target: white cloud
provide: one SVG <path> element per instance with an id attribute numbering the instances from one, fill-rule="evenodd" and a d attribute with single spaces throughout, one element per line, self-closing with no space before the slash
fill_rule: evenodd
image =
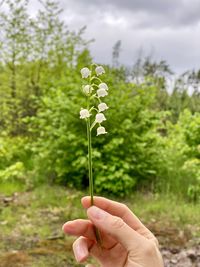
<path id="1" fill-rule="evenodd" d="M 100 63 L 111 63 L 112 58 L 112 47 L 118 40 L 122 40 L 122 50 L 120 59 L 123 64 L 129 65 L 133 64 L 138 54 L 139 49 L 142 48 L 146 56 L 153 51 L 154 58 L 158 60 L 165 59 L 171 66 L 174 71 L 181 72 L 189 69 L 200 68 L 200 38 L 200 18 L 199 14 L 200 8 L 200 0 L 171 0 L 167 1 L 155 0 L 77 0 L 59 0 L 61 6 L 64 10 L 61 18 L 69 25 L 69 29 L 76 30 L 80 29 L 82 26 L 87 25 L 87 29 L 85 34 L 85 38 L 90 39 L 94 38 L 96 40 L 90 47 L 95 60 Z M 37 0 L 31 0 L 30 9 L 30 13 L 34 15 L 40 5 Z"/>

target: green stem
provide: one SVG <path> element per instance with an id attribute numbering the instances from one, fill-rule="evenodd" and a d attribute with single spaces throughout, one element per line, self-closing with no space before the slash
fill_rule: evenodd
<path id="1" fill-rule="evenodd" d="M 93 76 L 90 80 L 91 83 L 93 80 L 98 80 L 101 84 L 102 80 L 99 78 L 94 76 L 94 78 Z"/>
<path id="2" fill-rule="evenodd" d="M 91 200 L 91 206 L 95 205 L 94 204 L 94 192 L 93 188 L 94 188 L 93 184 L 93 180 L 92 163 L 92 144 L 91 139 L 90 118 L 88 118 L 87 121 L 87 128 L 88 146 L 88 160 L 89 178 L 89 188 Z M 94 229 L 97 242 L 100 246 L 101 248 L 102 246 L 102 242 L 100 233 L 98 229 L 94 226 Z"/>
<path id="3" fill-rule="evenodd" d="M 90 118 L 88 118 L 87 121 L 87 130 L 88 146 L 88 162 L 89 178 L 89 186 L 91 201 L 91 207 L 94 203 L 93 197 L 94 195 L 93 184 L 93 180 L 92 163 L 92 142 L 91 137 L 90 122 Z"/>
<path id="4" fill-rule="evenodd" d="M 86 121 L 87 126 L 87 130 L 88 148 L 88 161 L 89 179 L 89 188 L 91 200 L 91 206 L 95 205 L 94 204 L 94 183 L 93 179 L 92 164 L 92 144 L 91 131 L 92 131 L 91 127 L 90 116 Z M 94 229 L 97 242 L 100 246 L 101 248 L 102 246 L 101 236 L 99 231 L 94 225 Z M 87 97 L 87 109 L 90 110 L 90 97 Z M 93 79 L 90 79 L 90 83 L 91 85 L 91 80 Z M 94 127 L 93 124 L 92 126 Z"/>

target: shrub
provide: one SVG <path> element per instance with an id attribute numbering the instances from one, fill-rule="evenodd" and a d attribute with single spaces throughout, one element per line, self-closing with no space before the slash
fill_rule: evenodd
<path id="1" fill-rule="evenodd" d="M 93 136 L 93 164 L 96 188 L 97 192 L 105 192 L 123 195 L 131 191 L 133 187 L 146 181 L 150 181 L 156 177 L 157 147 L 157 138 L 158 134 L 156 130 L 160 115 L 154 111 L 149 109 L 155 97 L 155 88 L 147 86 L 146 84 L 139 86 L 121 81 L 115 82 L 112 72 L 109 76 L 108 83 L 110 87 L 110 96 L 107 102 L 110 108 L 107 114 L 107 125 L 108 135 L 97 138 Z M 81 84 L 79 76 L 75 72 L 59 81 L 54 81 L 54 86 L 49 89 L 47 94 L 42 98 L 41 105 L 36 117 L 30 119 L 30 131 L 37 136 L 37 140 L 32 146 L 32 150 L 35 154 L 35 159 L 34 164 L 41 179 L 47 179 L 63 183 L 69 186 L 84 187 L 88 185 L 87 162 L 87 144 L 85 123 L 79 120 L 79 113 L 80 107 L 84 105 L 80 88 Z"/>

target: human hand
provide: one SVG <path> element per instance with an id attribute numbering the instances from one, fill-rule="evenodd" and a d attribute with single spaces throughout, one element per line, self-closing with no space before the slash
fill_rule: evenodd
<path id="1" fill-rule="evenodd" d="M 163 267 L 163 261 L 158 246 L 158 242 L 156 238 L 124 204 L 100 197 L 94 197 L 94 202 L 95 206 L 91 206 L 90 197 L 85 197 L 81 199 L 83 207 L 87 209 L 88 220 L 79 219 L 65 223 L 63 226 L 63 231 L 68 234 L 73 235 L 78 237 L 73 245 L 73 249 L 77 262 L 85 262 L 90 255 L 97 259 L 101 266 L 102 267 Z M 94 225 L 99 229 L 102 243 L 102 247 L 97 243 L 95 238 Z"/>

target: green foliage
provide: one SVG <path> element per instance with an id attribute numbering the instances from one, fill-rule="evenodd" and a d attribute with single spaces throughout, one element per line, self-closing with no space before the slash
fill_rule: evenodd
<path id="1" fill-rule="evenodd" d="M 76 63 L 80 55 L 85 51 L 85 56 L 87 51 L 86 46 L 90 42 L 83 40 L 82 36 L 85 30 L 85 27 L 76 32 L 70 32 L 64 22 L 60 20 L 59 16 L 62 11 L 56 1 L 49 0 L 41 1 L 42 7 L 35 18 L 31 18 L 27 11 L 29 0 L 6 0 L 4 4 L 6 12 L 0 12 L 0 22 L 1 26 L 0 47 L 0 103 L 1 107 L 0 118 L 0 129 L 6 128 L 8 133 L 12 135 L 20 135 L 27 134 L 27 129 L 23 122 L 23 118 L 27 116 L 32 116 L 36 114 L 39 102 L 39 98 L 45 93 L 45 89 L 48 90 L 46 86 L 46 81 L 51 81 L 51 79 L 59 79 L 66 74 L 65 67 L 73 67 Z"/>
<path id="2" fill-rule="evenodd" d="M 193 201 L 194 202 L 198 202 L 196 201 L 200 200 L 200 159 L 195 158 L 190 160 L 189 160 L 184 163 L 183 168 L 186 174 L 187 172 L 188 176 L 192 176 L 194 181 L 188 187 L 187 196 L 188 194 L 189 199 Z"/>
<path id="3" fill-rule="evenodd" d="M 186 111 L 181 115 L 180 122 L 184 130 L 185 138 L 186 142 L 189 147 L 190 148 L 188 153 L 187 156 L 189 156 L 188 160 L 184 163 L 183 168 L 190 178 L 191 183 L 188 188 L 188 195 L 190 199 L 194 201 L 198 201 L 200 198 L 200 113 L 195 113 L 193 116 L 190 112 Z"/>
<path id="4" fill-rule="evenodd" d="M 22 162 L 16 162 L 16 163 L 10 166 L 4 170 L 1 170 L 0 173 L 0 181 L 6 181 L 10 180 L 11 182 L 15 180 L 20 180 L 18 181 L 23 180 L 21 181 L 25 180 L 24 173 L 24 166 Z"/>
<path id="5" fill-rule="evenodd" d="M 173 124 L 168 121 L 165 128 L 166 136 L 160 138 L 161 145 L 159 165 L 158 178 L 158 187 L 163 190 L 168 192 L 172 191 L 175 193 L 182 194 L 186 196 L 188 195 L 190 199 L 195 201 L 199 199 L 195 196 L 198 194 L 199 182 L 199 138 L 199 114 L 197 113 L 193 115 L 187 109 L 181 114 L 177 123 Z"/>
<path id="6" fill-rule="evenodd" d="M 8 137 L 4 135 L 4 136 L 0 137 L 0 183 L 4 183 L 4 182 L 8 181 L 12 183 L 16 183 L 17 182 L 22 183 L 26 186 L 29 186 L 31 183 L 30 178 L 28 175 L 28 171 L 32 170 L 31 151 L 29 147 L 28 140 L 28 139 L 24 137 Z"/>
<path id="7" fill-rule="evenodd" d="M 149 112 L 149 108 L 154 100 L 156 91 L 154 87 L 149 87 L 145 84 L 138 86 L 129 83 L 125 84 L 123 80 L 118 83 L 114 82 L 115 77 L 111 72 L 108 81 L 110 88 L 110 97 L 107 102 L 110 108 L 107 114 L 108 125 L 105 126 L 109 133 L 106 137 L 97 137 L 93 135 L 93 164 L 95 180 L 95 187 L 97 192 L 105 192 L 122 195 L 126 194 L 133 189 L 135 185 L 150 181 L 156 177 L 157 167 L 156 165 L 157 151 L 156 147 L 158 134 L 156 130 L 160 117 L 160 115 L 153 111 Z M 87 165 L 87 150 L 86 127 L 84 122 L 80 121 L 78 114 L 81 106 L 84 106 L 84 100 L 80 88 L 80 76 L 76 70 L 71 70 L 71 75 L 63 77 L 60 81 L 54 81 L 54 85 L 41 100 L 41 105 L 38 110 L 37 117 L 32 117 L 29 122 L 31 126 L 29 130 L 37 136 L 37 140 L 32 149 L 36 156 L 34 165 L 41 178 L 64 183 L 70 186 L 83 187 L 88 186 Z M 111 89 L 115 86 L 114 90 Z"/>
<path id="8" fill-rule="evenodd" d="M 84 188 L 88 186 L 86 124 L 79 119 L 79 110 L 86 105 L 81 91 L 80 68 L 91 64 L 92 60 L 88 46 L 90 42 L 83 39 L 85 27 L 76 32 L 71 32 L 59 16 L 62 11 L 56 1 L 52 0 L 41 1 L 41 7 L 34 19 L 29 16 L 27 11 L 29 0 L 5 0 L 6 11 L 0 14 L 1 35 L 0 41 L 0 176 L 2 181 L 8 180 L 13 181 L 24 179 L 25 183 L 39 183 L 48 181 L 52 183 L 61 183 L 69 187 Z M 106 114 L 107 120 L 105 124 L 108 135 L 96 137 L 94 133 L 92 138 L 93 154 L 93 167 L 96 192 L 114 194 L 122 196 L 128 194 L 134 189 L 147 188 L 151 190 L 179 193 L 194 201 L 198 201 L 199 189 L 200 131 L 200 116 L 199 71 L 186 73 L 177 79 L 171 95 L 167 88 L 167 77 L 173 73 L 165 61 L 155 62 L 147 57 L 143 62 L 140 58 L 130 73 L 119 63 L 121 44 L 119 40 L 113 48 L 113 67 L 105 66 L 109 95 L 107 102 L 109 109 Z M 188 89 L 191 85 L 194 90 L 190 95 Z"/>
<path id="9" fill-rule="evenodd" d="M 21 192 L 25 191 L 27 187 L 22 182 L 22 181 L 17 180 L 19 181 L 10 182 L 12 181 L 1 181 L 0 184 L 0 194 L 7 195 L 11 195 L 17 192 Z"/>
<path id="10" fill-rule="evenodd" d="M 30 152 L 28 145 L 28 140 L 27 138 L 18 136 L 19 137 L 14 137 L 6 136 L 5 132 L 4 135 L 0 137 L 0 169 L 3 169 L 4 167 L 8 167 L 13 164 L 17 162 L 23 162 L 23 163 L 27 168 L 29 164 L 29 159 L 31 155 Z"/>

